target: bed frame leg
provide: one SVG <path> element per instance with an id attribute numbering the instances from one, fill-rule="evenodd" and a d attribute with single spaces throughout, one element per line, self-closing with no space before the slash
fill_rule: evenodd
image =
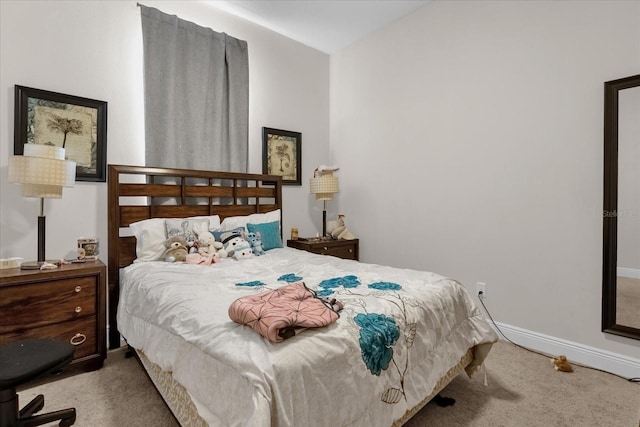
<path id="1" fill-rule="evenodd" d="M 430 401 L 436 403 L 438 406 L 443 407 L 451 406 L 451 405 L 455 404 L 455 399 L 447 397 L 445 397 L 439 394 L 438 394 Z"/>
<path id="2" fill-rule="evenodd" d="M 133 357 L 135 353 L 134 354 L 134 349 L 129 345 L 127 345 L 127 349 L 125 353 L 125 358 L 129 358 Z"/>

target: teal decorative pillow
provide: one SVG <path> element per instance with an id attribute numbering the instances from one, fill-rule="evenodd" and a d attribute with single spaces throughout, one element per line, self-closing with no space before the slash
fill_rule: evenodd
<path id="1" fill-rule="evenodd" d="M 282 248 L 283 246 L 280 234 L 280 221 L 275 221 L 267 223 L 255 224 L 247 223 L 247 229 L 249 232 L 260 233 L 261 238 L 262 240 L 263 248 L 265 251 L 276 248 Z"/>

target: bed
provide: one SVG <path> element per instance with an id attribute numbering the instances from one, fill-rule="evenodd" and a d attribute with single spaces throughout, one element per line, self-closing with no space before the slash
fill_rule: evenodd
<path id="1" fill-rule="evenodd" d="M 109 347 L 120 347 L 120 333 L 135 353 L 180 424 L 201 426 L 401 426 L 463 370 L 470 376 L 481 366 L 497 336 L 460 283 L 433 273 L 363 263 L 305 252 L 271 243 L 263 255 L 244 259 L 224 258 L 211 265 L 172 263 L 159 259 L 144 262 L 152 232 L 141 233 L 140 224 L 152 224 L 157 235 L 160 225 L 173 219 L 208 218 L 211 229 L 235 229 L 239 226 L 272 228 L 276 222 L 281 243 L 282 182 L 279 177 L 267 175 L 110 165 L 108 173 L 109 191 Z M 237 301 L 279 291 L 296 285 L 313 294 L 313 300 L 338 301 L 342 308 L 328 325 L 298 331 L 280 342 L 272 342 L 248 326 L 231 321 L 228 307 Z"/>

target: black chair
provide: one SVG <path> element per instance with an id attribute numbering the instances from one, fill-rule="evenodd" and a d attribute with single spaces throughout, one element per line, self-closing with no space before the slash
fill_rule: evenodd
<path id="1" fill-rule="evenodd" d="M 76 418 L 75 408 L 66 409 L 44 414 L 33 415 L 44 407 L 44 395 L 38 395 L 21 410 L 19 408 L 18 395 L 15 388 L 45 374 L 59 371 L 72 361 L 75 347 L 68 343 L 47 339 L 27 339 L 0 346 L 0 427 L 27 427 L 36 426 L 60 420 L 59 426 L 64 427 L 74 425 Z"/>

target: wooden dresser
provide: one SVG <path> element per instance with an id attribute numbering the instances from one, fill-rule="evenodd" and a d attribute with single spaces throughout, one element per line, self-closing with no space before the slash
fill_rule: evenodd
<path id="1" fill-rule="evenodd" d="M 101 367 L 106 357 L 106 267 L 101 261 L 90 261 L 83 263 L 64 265 L 54 270 L 20 270 L 19 268 L 0 270 L 0 344 L 30 337 L 54 338 L 66 341 L 76 346 L 73 364 L 86 370 L 95 370 Z"/>
<path id="2" fill-rule="evenodd" d="M 298 240 L 287 240 L 287 246 L 290 247 L 303 250 L 317 254 L 334 256 L 345 259 L 359 260 L 359 239 L 347 240 L 326 240 L 304 239 Z"/>

